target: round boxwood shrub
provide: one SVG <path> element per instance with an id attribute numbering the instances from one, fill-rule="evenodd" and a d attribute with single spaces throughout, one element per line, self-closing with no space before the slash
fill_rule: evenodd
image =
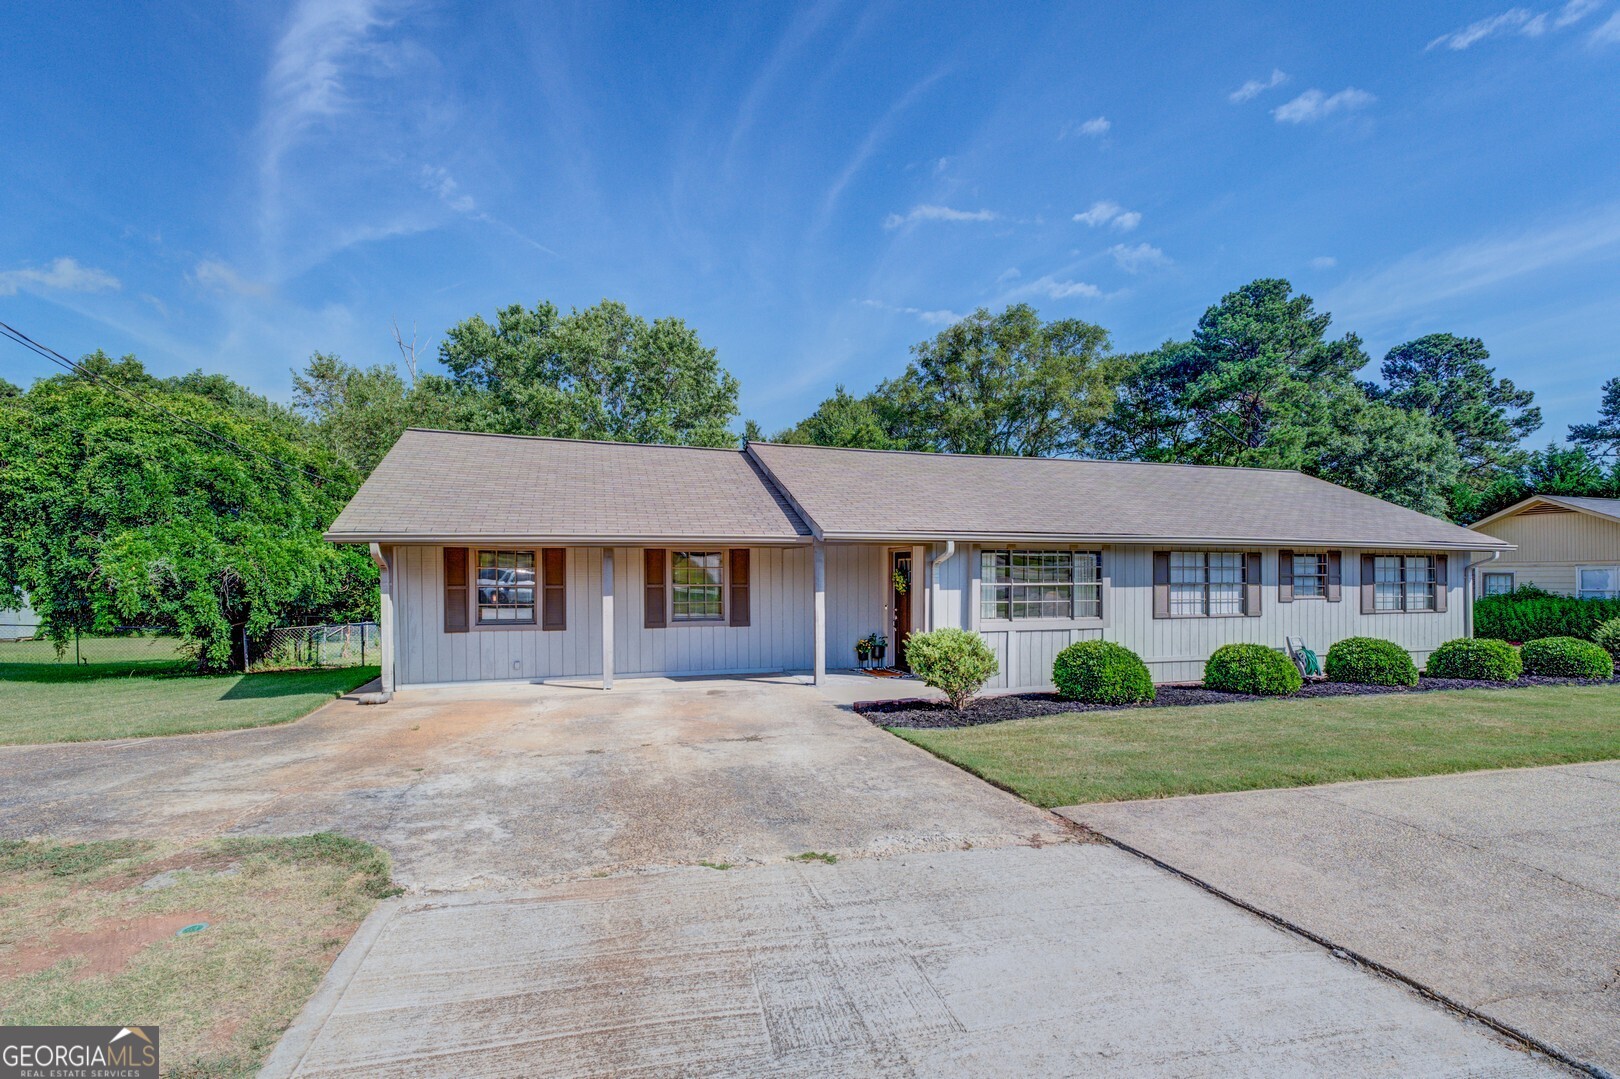
<path id="1" fill-rule="evenodd" d="M 1605 649 L 1591 642 L 1572 637 L 1548 637 L 1526 642 L 1521 651 L 1525 674 L 1532 675 L 1589 679 L 1610 679 L 1613 675 L 1613 659 Z"/>
<path id="2" fill-rule="evenodd" d="M 1350 637 L 1331 645 L 1325 660 L 1325 674 L 1330 681 L 1388 686 L 1413 686 L 1419 681 L 1417 669 L 1407 651 L 1395 642 L 1369 637 Z"/>
<path id="3" fill-rule="evenodd" d="M 1304 681 L 1291 659 L 1277 650 L 1260 644 L 1228 644 L 1217 649 L 1206 662 L 1204 674 L 1204 687 L 1215 691 L 1261 695 L 1287 695 L 1298 690 Z"/>
<path id="4" fill-rule="evenodd" d="M 998 663 L 992 651 L 978 634 L 958 628 L 943 628 L 910 635 L 906 642 L 906 658 L 914 674 L 926 684 L 944 692 L 955 710 L 961 711 L 998 670 Z"/>
<path id="5" fill-rule="evenodd" d="M 1089 703 L 1122 704 L 1148 702 L 1154 700 L 1155 692 L 1149 671 L 1137 654 L 1116 643 L 1098 640 L 1087 640 L 1071 644 L 1058 653 L 1054 661 L 1053 681 L 1062 697 Z"/>
<path id="6" fill-rule="evenodd" d="M 1602 647 L 1613 657 L 1620 657 L 1620 618 L 1613 618 L 1599 624 L 1593 632 L 1592 641 Z"/>
<path id="7" fill-rule="evenodd" d="M 1426 664 L 1425 673 L 1429 678 L 1442 678 L 1509 682 L 1517 680 L 1523 672 L 1523 662 L 1517 649 L 1507 642 L 1493 639 L 1460 638 L 1446 642 L 1432 652 Z"/>

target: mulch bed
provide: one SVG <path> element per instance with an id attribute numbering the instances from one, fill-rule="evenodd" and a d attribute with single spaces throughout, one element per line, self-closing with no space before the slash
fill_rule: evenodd
<path id="1" fill-rule="evenodd" d="M 1159 685 L 1155 700 L 1148 704 L 1120 705 L 1092 704 L 1063 699 L 1054 693 L 1030 693 L 980 697 L 959 714 L 942 701 L 914 699 L 856 702 L 854 710 L 878 726 L 917 729 L 959 728 L 1039 716 L 1085 712 L 1194 706 L 1307 697 L 1361 696 L 1466 689 L 1506 690 L 1538 686 L 1620 684 L 1620 676 L 1605 683 L 1579 679 L 1528 676 L 1511 683 L 1423 677 L 1415 687 L 1395 687 L 1312 681 L 1287 698 L 1220 692 L 1196 686 Z"/>

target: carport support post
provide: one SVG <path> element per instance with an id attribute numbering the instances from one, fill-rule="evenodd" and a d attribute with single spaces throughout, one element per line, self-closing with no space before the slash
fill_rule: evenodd
<path id="1" fill-rule="evenodd" d="M 369 546 L 371 556 L 379 571 L 380 608 L 379 617 L 381 679 L 381 691 L 385 696 L 393 694 L 394 688 L 395 615 L 391 591 L 391 569 L 378 544 L 372 542 Z"/>
<path id="2" fill-rule="evenodd" d="M 824 685 L 826 678 L 826 662 L 825 549 L 823 541 L 817 540 L 813 544 L 814 588 L 814 657 L 813 681 L 816 686 Z"/>
<path id="3" fill-rule="evenodd" d="M 602 548 L 602 689 L 611 690 L 613 686 L 613 659 L 614 637 L 613 595 L 614 587 L 614 552 L 612 548 Z"/>

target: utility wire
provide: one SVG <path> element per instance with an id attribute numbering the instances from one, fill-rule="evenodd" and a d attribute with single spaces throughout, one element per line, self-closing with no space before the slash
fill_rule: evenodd
<path id="1" fill-rule="evenodd" d="M 320 485 L 325 485 L 325 477 L 267 453 L 242 444 L 181 415 L 129 388 L 108 380 L 50 348 L 34 340 L 7 323 L 0 321 L 0 334 L 48 360 L 87 380 L 103 386 L 139 403 L 144 404 L 209 437 L 229 445 L 245 454 L 258 457 L 303 475 Z"/>

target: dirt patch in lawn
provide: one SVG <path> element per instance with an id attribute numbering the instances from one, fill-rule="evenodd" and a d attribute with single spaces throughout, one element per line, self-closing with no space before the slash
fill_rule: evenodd
<path id="1" fill-rule="evenodd" d="M 1579 679 L 1534 676 L 1508 683 L 1423 677 L 1415 687 L 1394 687 L 1331 682 L 1310 682 L 1289 697 L 1267 697 L 1210 690 L 1199 686 L 1159 685 L 1154 702 L 1128 705 L 1091 704 L 1065 699 L 1055 693 L 1024 693 L 980 697 L 959 713 L 940 700 L 909 699 L 857 702 L 853 709 L 879 727 L 914 729 L 941 729 L 967 727 L 1033 717 L 1099 711 L 1138 710 L 1305 698 L 1401 694 L 1470 689 L 1508 690 L 1541 686 L 1620 684 L 1620 676 L 1605 683 Z"/>
<path id="2" fill-rule="evenodd" d="M 368 844 L 331 834 L 284 838 L 223 838 L 202 843 L 121 841 L 92 844 L 0 841 L 0 1025 L 152 1023 L 162 1025 L 165 1075 L 253 1076 L 377 898 L 393 893 L 386 856 Z M 207 928 L 181 935 L 180 930 L 200 922 Z"/>

